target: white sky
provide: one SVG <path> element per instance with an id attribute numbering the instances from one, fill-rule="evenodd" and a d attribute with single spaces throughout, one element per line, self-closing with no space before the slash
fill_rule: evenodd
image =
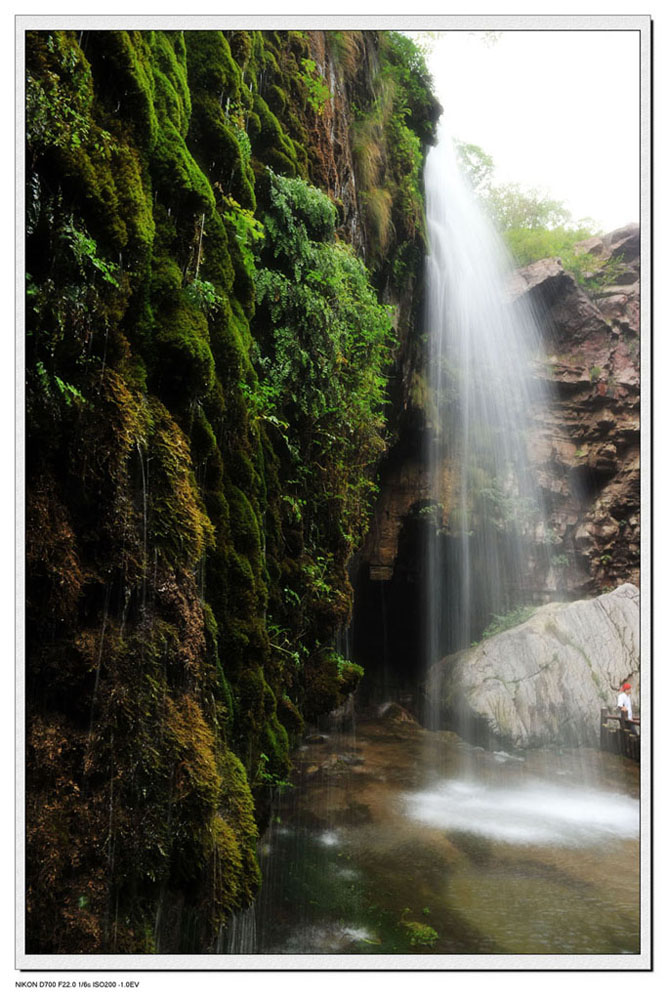
<path id="1" fill-rule="evenodd" d="M 494 158 L 496 182 L 518 181 L 522 186 L 536 188 L 565 203 L 575 218 L 591 217 L 605 232 L 639 220 L 639 33 L 635 31 L 503 31 L 491 45 L 483 32 L 455 31 L 435 32 L 424 41 L 431 51 L 429 61 L 451 136 L 479 146 Z"/>

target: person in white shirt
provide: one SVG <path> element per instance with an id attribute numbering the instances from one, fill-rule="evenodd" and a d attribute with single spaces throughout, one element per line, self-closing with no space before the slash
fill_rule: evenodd
<path id="1" fill-rule="evenodd" d="M 629 724 L 628 729 L 635 735 L 639 736 L 637 726 L 633 724 L 633 719 L 631 699 L 629 692 L 631 691 L 631 686 L 627 681 L 621 686 L 617 701 L 617 705 L 621 715 Z"/>
<path id="2" fill-rule="evenodd" d="M 631 689 L 631 685 L 629 683 L 625 683 L 621 686 L 617 701 L 617 706 L 623 716 L 626 713 L 627 722 L 632 720 L 632 711 L 631 698 L 629 693 Z"/>

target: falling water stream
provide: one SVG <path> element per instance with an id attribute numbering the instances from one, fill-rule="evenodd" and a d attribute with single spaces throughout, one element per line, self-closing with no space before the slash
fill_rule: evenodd
<path id="1" fill-rule="evenodd" d="M 428 469 L 432 508 L 437 520 L 439 544 L 431 545 L 428 555 L 428 663 L 434 663 L 445 652 L 468 647 L 492 615 L 531 602 L 536 566 L 544 548 L 535 544 L 538 531 L 543 536 L 544 514 L 535 475 L 528 456 L 528 434 L 536 407 L 543 407 L 544 383 L 534 373 L 539 341 L 538 325 L 525 303 L 509 301 L 505 289 L 512 265 L 504 246 L 474 196 L 456 162 L 456 148 L 440 127 L 437 145 L 429 152 L 425 169 L 426 204 L 429 252 L 426 264 L 426 324 L 429 347 L 429 436 Z"/>
<path id="2" fill-rule="evenodd" d="M 311 735 L 297 753 L 291 787 L 276 795 L 271 822 L 258 847 L 264 880 L 254 908 L 234 920 L 219 942 L 221 952 L 272 954 L 511 954 L 588 955 L 636 953 L 639 949 L 639 777 L 636 763 L 591 749 L 513 752 L 485 750 L 455 733 L 425 729 L 396 705 L 371 709 L 351 727 Z M 429 340 L 429 510 L 436 523 L 436 541 L 429 554 L 427 623 L 429 662 L 478 638 L 479 622 L 523 602 L 545 556 L 543 511 L 527 455 L 527 434 L 532 410 L 543 403 L 533 369 L 539 334 L 533 317 L 510 306 L 503 291 L 510 266 L 500 243 L 457 170 L 453 145 L 441 133 L 425 167 L 429 244 L 426 321 Z"/>

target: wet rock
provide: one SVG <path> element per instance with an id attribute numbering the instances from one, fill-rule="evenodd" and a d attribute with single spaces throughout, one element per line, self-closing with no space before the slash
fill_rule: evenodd
<path id="1" fill-rule="evenodd" d="M 334 814 L 334 820 L 342 826 L 352 827 L 356 827 L 364 825 L 373 821 L 373 816 L 370 808 L 367 803 L 351 801 L 345 809 L 339 812 Z"/>
<path id="2" fill-rule="evenodd" d="M 598 746 L 600 708 L 615 705 L 620 685 L 627 679 L 632 685 L 632 703 L 640 703 L 639 662 L 639 590 L 628 583 L 609 593 L 590 600 L 541 606 L 527 622 L 492 637 L 467 650 L 446 657 L 430 669 L 427 680 L 427 696 L 446 724 L 462 734 L 485 730 L 489 738 L 520 748 L 553 745 L 575 746 L 579 745 Z"/>
<path id="3" fill-rule="evenodd" d="M 327 742 L 329 738 L 326 734 L 315 733 L 305 736 L 304 741 L 307 744 L 314 745 L 323 744 Z"/>
<path id="4" fill-rule="evenodd" d="M 333 753 L 307 773 L 313 773 L 323 772 L 327 774 L 341 774 L 350 773 L 352 769 L 361 769 L 366 760 L 361 756 L 353 752 Z"/>
<path id="5" fill-rule="evenodd" d="M 639 228 L 633 224 L 581 243 L 578 249 L 593 255 L 601 264 L 622 260 L 610 286 L 594 291 L 583 289 L 557 258 L 542 260 L 516 271 L 507 290 L 509 299 L 523 299 L 537 314 L 544 333 L 543 356 L 534 373 L 547 384 L 549 407 L 535 414 L 528 452 L 550 513 L 548 530 L 557 536 L 559 563 L 547 581 L 536 579 L 527 583 L 538 592 L 545 590 L 578 597 L 627 582 L 639 585 L 638 526 L 630 521 L 639 511 L 640 482 L 638 472 L 640 417 L 639 377 L 640 345 Z M 419 569 L 409 564 L 402 570 L 399 555 L 409 518 L 431 503 L 432 494 L 444 498 L 440 518 L 445 525 L 450 512 L 447 506 L 456 492 L 447 455 L 436 473 L 436 489 L 425 467 L 423 437 L 428 434 L 424 403 L 420 419 L 415 414 L 383 465 L 381 490 L 362 560 L 368 579 L 378 587 L 403 572 L 410 580 Z M 608 542 L 601 533 L 591 536 L 589 544 L 580 545 L 580 533 L 587 524 L 603 525 L 609 517 L 628 526 Z"/>
<path id="6" fill-rule="evenodd" d="M 561 558 L 552 582 L 562 593 L 581 594 L 626 582 L 639 584 L 638 525 L 630 520 L 638 515 L 640 495 L 639 454 L 639 228 L 632 225 L 579 244 L 578 249 L 596 256 L 601 265 L 610 260 L 623 263 L 614 276 L 614 284 L 595 295 L 584 290 L 557 260 L 539 261 L 517 272 L 511 284 L 512 298 L 526 297 L 540 313 L 547 336 L 545 347 L 548 358 L 541 375 L 549 384 L 551 400 L 548 411 L 536 415 L 530 451 L 539 482 L 548 497 L 552 512 L 550 528 L 556 532 L 560 553 L 569 554 L 568 562 Z"/>
<path id="7" fill-rule="evenodd" d="M 389 702 L 380 706 L 378 710 L 378 717 L 381 719 L 395 722 L 416 724 L 416 720 L 412 714 L 405 708 L 399 704 L 394 702 Z"/>
<path id="8" fill-rule="evenodd" d="M 493 753 L 493 758 L 497 764 L 516 764 L 524 762 L 525 758 L 517 755 L 508 753 L 505 751 L 497 751 Z"/>

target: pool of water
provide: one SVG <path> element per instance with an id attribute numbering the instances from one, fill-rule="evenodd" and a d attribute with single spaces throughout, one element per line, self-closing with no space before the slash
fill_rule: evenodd
<path id="1" fill-rule="evenodd" d="M 300 749 L 292 778 L 294 787 L 276 796 L 272 821 L 259 846 L 264 882 L 252 914 L 244 916 L 247 934 L 235 930 L 226 950 L 270 954 L 547 954 L 551 955 L 630 954 L 639 952 L 639 772 L 636 763 L 588 749 L 567 752 L 497 753 L 469 746 L 452 733 L 431 733 L 410 722 L 368 721 L 357 725 L 353 734 L 334 734 Z"/>

